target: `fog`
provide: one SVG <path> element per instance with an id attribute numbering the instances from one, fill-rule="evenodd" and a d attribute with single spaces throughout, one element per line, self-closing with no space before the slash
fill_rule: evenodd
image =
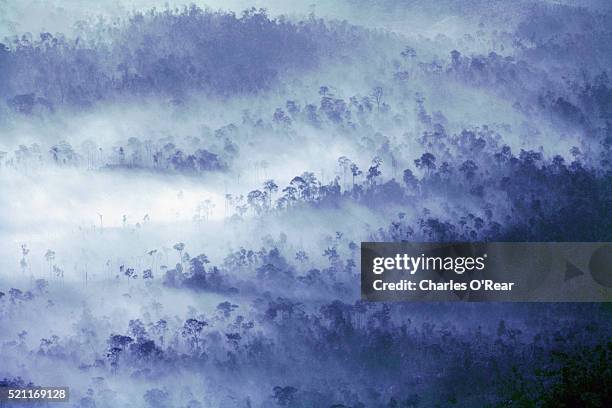
<path id="1" fill-rule="evenodd" d="M 525 405 L 559 400 L 561 373 L 569 365 L 598 393 L 605 374 L 584 367 L 604 358 L 601 345 L 610 337 L 609 313 L 599 304 L 391 304 L 360 301 L 360 241 L 610 241 L 611 84 L 610 11 L 605 2 L 536 1 L 505 2 L 337 1 L 299 2 L 234 0 L 186 5 L 180 2 L 124 1 L 0 1 L 0 116 L 0 385 L 70 386 L 73 407 L 348 407 L 499 406 L 520 396 Z M 551 379 L 536 390 L 540 367 L 550 364 Z"/>

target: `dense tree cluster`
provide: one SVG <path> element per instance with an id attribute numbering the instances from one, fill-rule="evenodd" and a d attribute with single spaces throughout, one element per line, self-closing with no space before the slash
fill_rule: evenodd
<path id="1" fill-rule="evenodd" d="M 85 395 L 74 391 L 82 403 L 111 404 L 106 381 L 129 376 L 155 385 L 161 376 L 207 373 L 208 378 L 225 383 L 242 406 L 260 406 L 383 407 L 443 405 L 471 406 L 477 403 L 493 407 L 505 407 L 511 401 L 525 405 L 557 406 L 560 400 L 569 405 L 605 406 L 610 398 L 606 385 L 611 380 L 609 368 L 612 350 L 606 342 L 610 334 L 605 324 L 605 311 L 598 305 L 557 305 L 554 314 L 565 316 L 559 323 L 540 312 L 519 325 L 480 314 L 480 325 L 466 326 L 445 320 L 442 305 L 413 306 L 340 301 L 304 302 L 264 291 L 257 294 L 250 306 L 225 301 L 218 304 L 212 313 L 189 314 L 185 317 L 167 316 L 152 308 L 143 318 L 130 320 L 123 332 L 107 332 L 108 328 L 40 339 L 40 346 L 33 350 L 39 358 L 77 363 L 82 374 L 92 378 L 91 387 Z M 142 397 L 147 406 L 184 400 L 178 389 L 152 386 Z M 246 372 L 258 374 L 258 392 L 250 393 L 239 386 Z M 14 343 L 4 343 L 9 350 L 27 347 L 28 332 L 22 332 Z M 190 398 L 195 407 L 205 403 L 206 395 L 194 390 Z M 80 327 L 96 327 L 95 319 L 85 311 Z M 0 302 L 1 307 L 13 316 L 34 305 L 8 308 Z M 317 374 L 318 380 L 294 372 L 295 365 Z M 24 379 L 3 379 L 0 385 L 25 385 Z M 75 342 L 77 336 L 87 336 L 89 343 Z M 517 305 L 514 313 L 523 313 L 526 306 Z"/>
<path id="2" fill-rule="evenodd" d="M 22 144 L 0 153 L 0 176 L 44 174 L 49 166 L 62 175 L 83 170 L 115 170 L 111 178 L 145 170 L 169 176 L 217 173 L 224 185 L 225 218 L 219 221 L 228 236 L 213 236 L 214 242 L 198 242 L 215 206 L 211 199 L 198 202 L 194 219 L 171 227 L 155 225 L 147 213 L 133 230 L 124 214 L 119 228 L 103 225 L 74 233 L 96 253 L 100 243 L 154 247 L 98 265 L 98 256 L 69 256 L 60 249 L 33 252 L 29 243 L 19 244 L 15 266 L 25 286 L 0 281 L 0 385 L 28 385 L 27 370 L 34 376 L 39 367 L 60 366 L 84 379 L 74 389 L 73 407 L 219 407 L 224 408 L 313 407 L 350 408 L 611 406 L 609 306 L 594 304 L 371 304 L 359 300 L 359 241 L 612 241 L 612 93 L 609 13 L 567 6 L 538 4 L 516 13 L 513 29 L 481 17 L 472 34 L 455 41 L 442 37 L 415 40 L 310 17 L 302 21 L 269 17 L 264 10 L 250 9 L 239 15 L 190 7 L 135 13 L 120 23 L 81 24 L 75 39 L 48 33 L 18 36 L 0 44 L 0 114 L 18 123 L 45 125 L 65 114 L 95 113 L 104 104 L 156 101 L 170 111 L 169 116 L 111 141 L 88 139 L 77 144 L 50 126 L 47 140 Z M 63 332 L 21 329 L 29 317 L 65 316 Z M 303 220 L 320 222 L 323 236 L 293 236 Z M 198 98 L 209 98 L 222 106 L 205 117 L 194 119 Z M 261 106 L 234 112 L 232 103 L 258 95 Z M 355 210 L 352 231 L 336 227 L 338 214 Z M 135 389 L 139 399 L 122 405 L 118 395 L 124 383 Z M 89 308 L 108 306 L 108 296 L 124 310 L 96 316 Z M 215 254 L 211 248 L 244 235 L 251 238 Z M 473 113 L 490 105 L 505 111 L 494 119 Z M 384 0 L 368 7 L 402 11 L 400 3 Z M 318 156 L 302 167 L 302 151 L 334 158 L 325 163 Z M 84 269 L 83 289 L 70 292 L 77 276 Z M 166 385 L 176 378 L 194 380 L 173 388 Z M 473 11 L 486 2 L 460 2 Z M 206 177 L 190 178 L 208 189 Z M 343 75 L 329 75 L 339 64 Z M 454 11 L 459 2 L 443 2 Z M 78 299 L 80 317 L 72 314 Z"/>
<path id="3" fill-rule="evenodd" d="M 186 95 L 196 92 L 225 96 L 255 92 L 268 89 L 281 75 L 290 72 L 304 72 L 318 66 L 321 55 L 331 55 L 338 45 L 348 46 L 359 43 L 368 33 L 360 33 L 346 23 L 327 23 L 313 18 L 297 23 L 269 17 L 265 10 L 252 8 L 238 14 L 205 10 L 193 5 L 188 7 L 135 13 L 128 19 L 118 24 L 110 24 L 101 30 L 97 24 L 80 23 L 80 35 L 73 39 L 45 32 L 38 35 L 26 34 L 12 38 L 0 46 L 0 68 L 3 74 L 0 80 L 0 95 L 14 111 L 27 114 L 37 111 L 52 111 L 58 106 L 68 105 L 74 108 L 86 108 L 102 100 L 131 96 L 164 96 L 179 104 Z"/>

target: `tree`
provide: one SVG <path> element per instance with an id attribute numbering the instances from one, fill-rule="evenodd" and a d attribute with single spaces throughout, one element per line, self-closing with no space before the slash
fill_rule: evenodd
<path id="1" fill-rule="evenodd" d="M 469 180 L 473 178 L 478 168 L 478 166 L 471 160 L 465 160 L 467 161 L 463 162 L 459 169 L 460 171 L 464 173 L 466 178 Z"/>
<path id="2" fill-rule="evenodd" d="M 148 335 L 144 326 L 144 325 L 140 319 L 135 319 L 128 322 L 128 333 L 139 342 L 141 342 L 148 339 Z"/>
<path id="3" fill-rule="evenodd" d="M 417 159 L 414 161 L 417 168 L 422 169 L 423 169 L 429 174 L 430 171 L 435 170 L 436 166 L 435 161 L 436 163 L 436 159 L 434 155 L 430 153 L 426 152 L 426 153 L 422 154 L 421 158 Z"/>
<path id="4" fill-rule="evenodd" d="M 291 386 L 282 387 L 280 386 L 275 386 L 273 389 L 273 397 L 277 405 L 282 406 L 293 406 L 295 399 L 295 395 L 298 390 Z"/>
<path id="5" fill-rule="evenodd" d="M 384 92 L 382 87 L 378 86 L 373 88 L 371 95 L 375 102 L 377 107 L 377 110 L 380 111 L 380 109 L 382 102 Z"/>
<path id="6" fill-rule="evenodd" d="M 416 57 L 416 53 L 415 49 L 409 46 L 406 46 L 404 50 L 401 52 L 401 56 L 406 59 L 412 59 Z"/>
<path id="7" fill-rule="evenodd" d="M 150 329 L 154 335 L 158 336 L 158 338 L 159 342 L 163 348 L 164 342 L 164 336 L 167 330 L 167 321 L 163 319 L 161 319 L 154 323 Z"/>
<path id="8" fill-rule="evenodd" d="M 338 164 L 343 171 L 343 182 L 346 189 L 346 179 L 347 173 L 350 168 L 352 164 L 351 160 L 349 159 L 345 156 L 342 156 L 338 158 Z"/>
<path id="9" fill-rule="evenodd" d="M 46 293 L 48 286 L 48 281 L 44 279 L 37 279 L 35 282 L 35 286 L 39 293 L 41 294 Z"/>
<path id="10" fill-rule="evenodd" d="M 263 187 L 266 192 L 267 192 L 269 201 L 268 208 L 272 208 L 272 194 L 278 191 L 278 185 L 271 179 L 265 181 Z"/>
<path id="11" fill-rule="evenodd" d="M 202 219 L 208 221 L 213 210 L 215 206 L 211 199 L 206 199 L 199 202 L 196 207 L 196 213 L 194 216 L 194 221 L 195 219 L 200 227 Z"/>
<path id="12" fill-rule="evenodd" d="M 131 280 L 132 279 L 136 279 L 137 277 L 137 275 L 134 268 L 127 267 L 129 268 L 124 268 L 123 271 L 124 274 L 128 280 L 128 284 Z"/>
<path id="13" fill-rule="evenodd" d="M 64 270 L 57 266 L 58 265 L 53 265 L 53 272 L 56 278 L 62 280 L 63 280 L 64 276 Z"/>
<path id="14" fill-rule="evenodd" d="M 456 50 L 452 50 L 450 54 L 451 58 L 451 64 L 454 70 L 458 70 L 461 64 L 461 54 L 460 52 Z"/>
<path id="15" fill-rule="evenodd" d="M 49 276 L 51 279 L 52 275 L 52 269 L 53 271 L 52 265 L 53 261 L 55 258 L 55 252 L 49 249 L 48 249 L 45 254 L 44 256 L 47 261 L 49 264 Z"/>
<path id="16" fill-rule="evenodd" d="M 306 189 L 306 184 L 303 178 L 299 176 L 295 176 L 290 182 L 290 186 L 293 187 L 294 191 L 296 191 L 300 193 L 301 198 L 304 198 L 305 196 L 304 190 Z"/>
<path id="17" fill-rule="evenodd" d="M 285 188 L 281 191 L 284 193 L 283 199 L 284 198 L 287 204 L 287 206 L 291 206 L 297 199 L 297 190 L 294 186 L 290 185 Z"/>
<path id="18" fill-rule="evenodd" d="M 169 394 L 165 391 L 158 389 L 154 388 L 155 389 L 147 390 L 143 397 L 148 408 L 164 408 L 170 406 L 170 399 Z"/>
<path id="19" fill-rule="evenodd" d="M 258 190 L 254 190 L 249 192 L 247 196 L 247 202 L 251 207 L 256 214 L 261 214 L 266 203 L 266 196 L 262 191 Z"/>
<path id="20" fill-rule="evenodd" d="M 380 176 L 382 173 L 379 169 L 382 163 L 382 159 L 377 156 L 373 158 L 372 162 L 372 166 L 368 169 L 368 173 L 366 176 L 366 178 L 370 184 L 370 185 L 374 185 L 376 182 L 376 177 Z"/>
<path id="21" fill-rule="evenodd" d="M 205 265 L 209 263 L 208 257 L 205 254 L 201 254 L 194 257 L 189 260 L 189 264 L 188 275 L 184 282 L 184 285 L 193 289 L 198 290 L 206 289 L 208 285 L 207 284 L 206 268 Z"/>
<path id="22" fill-rule="evenodd" d="M 147 254 L 151 260 L 151 268 L 154 270 L 156 270 L 156 262 L 155 255 L 156 255 L 158 251 L 157 249 L 154 249 L 147 252 Z"/>
<path id="23" fill-rule="evenodd" d="M 223 316 L 225 318 L 229 318 L 231 314 L 238 306 L 227 301 L 218 304 L 216 308 Z"/>
<path id="24" fill-rule="evenodd" d="M 405 183 L 407 189 L 411 191 L 416 189 L 418 186 L 418 181 L 411 170 L 409 169 L 405 169 L 403 173 L 403 177 L 404 185 Z"/>
<path id="25" fill-rule="evenodd" d="M 300 250 L 296 252 L 295 258 L 298 262 L 302 263 L 306 262 L 309 258 L 307 254 L 304 250 Z"/>
<path id="26" fill-rule="evenodd" d="M 295 177 L 291 182 L 291 184 L 296 184 L 298 189 L 301 193 L 304 200 L 308 201 L 315 198 L 319 187 L 319 183 L 314 173 L 310 172 L 304 172 L 301 176 Z"/>
<path id="27" fill-rule="evenodd" d="M 28 267 L 27 256 L 29 254 L 30 250 L 28 249 L 26 244 L 21 244 L 21 251 L 22 257 L 20 261 L 20 265 L 22 270 L 22 273 L 25 274 Z"/>
<path id="28" fill-rule="evenodd" d="M 60 141 L 59 143 L 51 147 L 49 152 L 51 155 L 54 162 L 59 165 L 75 164 L 78 159 L 78 155 L 74 151 L 72 147 L 68 142 L 64 141 Z"/>
<path id="29" fill-rule="evenodd" d="M 173 249 L 177 250 L 179 253 L 179 261 L 182 267 L 182 251 L 184 250 L 185 246 L 185 244 L 181 242 L 177 243 L 173 246 Z"/>
<path id="30" fill-rule="evenodd" d="M 279 108 L 277 108 L 274 113 L 273 116 L 273 121 L 278 124 L 287 126 L 291 124 L 291 117 L 287 116 L 283 109 Z"/>
<path id="31" fill-rule="evenodd" d="M 129 344 L 133 343 L 134 339 L 128 336 L 118 335 L 112 334 L 109 339 L 108 342 L 109 347 L 108 348 L 107 357 L 114 372 L 117 370 L 120 356 L 122 351 L 127 348 Z"/>
<path id="32" fill-rule="evenodd" d="M 351 163 L 350 168 L 352 175 L 352 183 L 353 189 L 355 186 L 355 178 L 363 173 L 358 167 L 355 163 Z"/>
<path id="33" fill-rule="evenodd" d="M 100 231 L 102 234 L 103 230 L 103 214 L 99 213 L 96 214 L 98 215 L 100 222 Z"/>
<path id="34" fill-rule="evenodd" d="M 368 170 L 368 175 L 367 173 L 366 178 L 370 184 L 370 185 L 374 185 L 376 182 L 376 177 L 380 176 L 382 174 L 378 166 L 372 165 L 374 166 L 370 166 Z"/>
<path id="35" fill-rule="evenodd" d="M 199 336 L 205 326 L 208 326 L 208 323 L 204 321 L 198 320 L 194 318 L 186 319 L 182 329 L 182 333 L 183 337 L 187 338 L 194 350 L 199 350 Z"/>

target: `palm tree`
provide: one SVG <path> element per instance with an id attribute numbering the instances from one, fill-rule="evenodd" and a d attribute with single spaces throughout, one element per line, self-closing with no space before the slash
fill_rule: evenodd
<path id="1" fill-rule="evenodd" d="M 355 177 L 360 175 L 363 173 L 358 167 L 356 164 L 352 163 L 350 166 L 350 168 L 352 175 L 352 184 L 354 190 L 355 182 Z"/>

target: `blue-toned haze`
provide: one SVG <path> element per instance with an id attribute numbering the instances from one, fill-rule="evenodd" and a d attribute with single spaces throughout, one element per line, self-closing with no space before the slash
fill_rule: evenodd
<path id="1" fill-rule="evenodd" d="M 271 407 L 602 407 L 610 404 L 611 310 L 604 304 L 388 304 L 359 301 L 359 243 L 372 241 L 612 241 L 612 10 L 606 1 L 398 1 L 326 0 L 302 2 L 229 0 L 187 4 L 147 1 L 0 1 L 0 385 L 70 386 L 72 407 L 266 408 Z"/>

